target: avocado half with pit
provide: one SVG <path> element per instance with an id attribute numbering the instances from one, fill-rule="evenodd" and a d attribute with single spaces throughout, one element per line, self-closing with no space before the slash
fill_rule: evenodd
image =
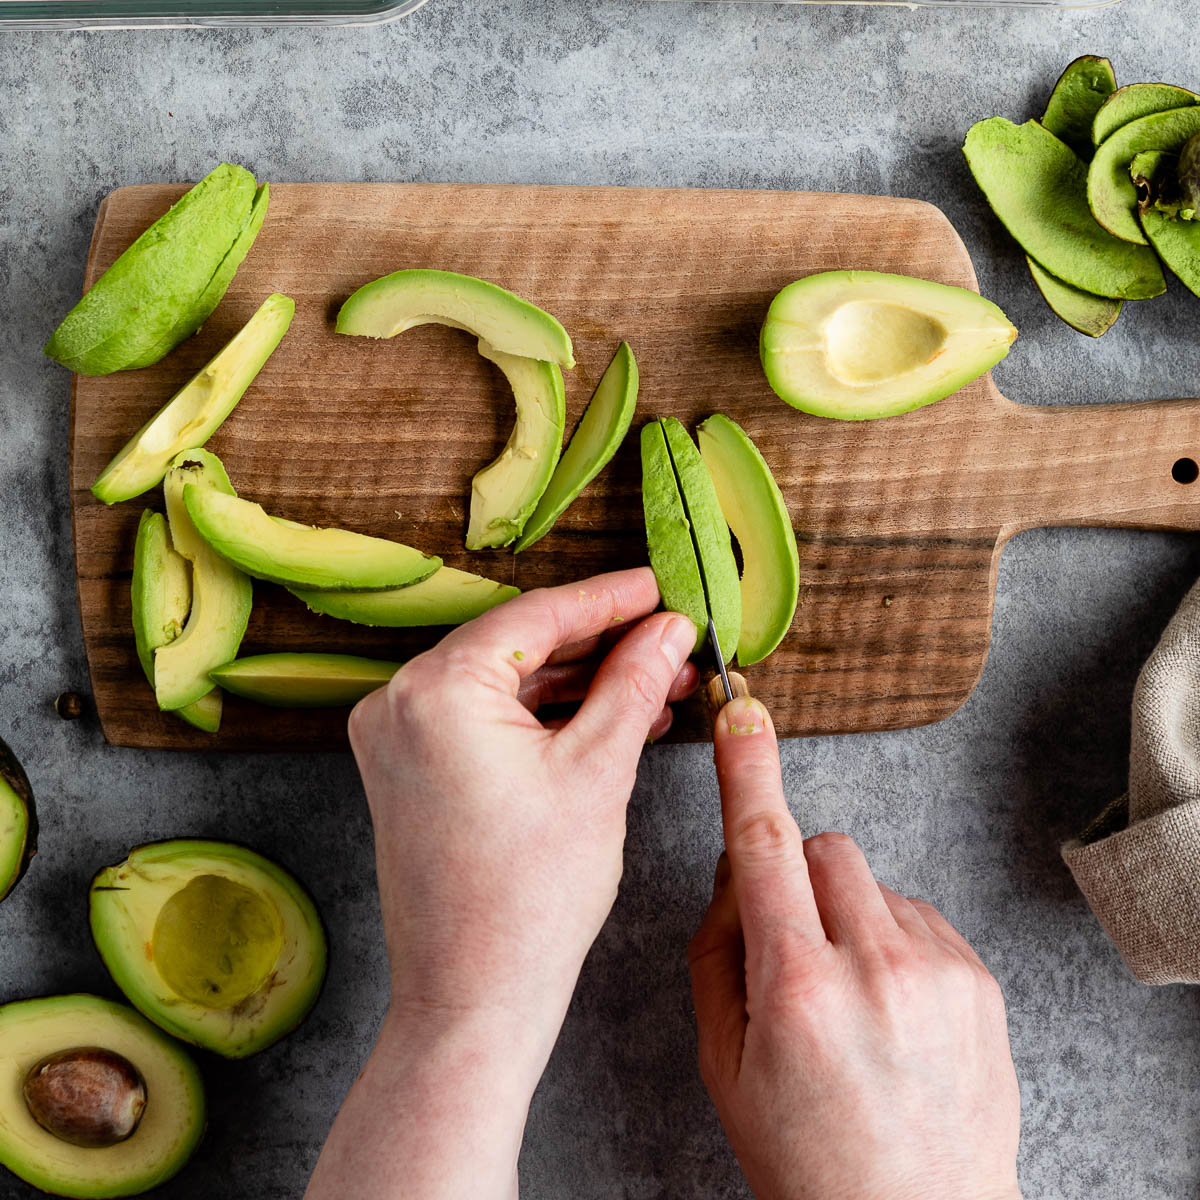
<path id="1" fill-rule="evenodd" d="M 943 399 L 990 369 L 1006 355 L 1018 333 L 996 305 L 970 290 L 910 277 L 866 271 L 832 271 L 811 275 L 787 286 L 772 300 L 760 337 L 761 360 L 768 382 L 780 397 L 795 408 L 819 416 L 853 421 L 888 417 Z"/>
<path id="2" fill-rule="evenodd" d="M 94 941 L 115 983 L 141 1013 L 170 1034 L 230 1058 L 242 1058 L 266 1048 L 295 1028 L 314 1006 L 326 974 L 326 935 L 311 899 L 295 879 L 275 863 L 243 847 L 221 842 L 178 840 L 138 847 L 124 862 L 98 872 L 90 891 L 90 922 Z"/>
<path id="3" fill-rule="evenodd" d="M 27 777 L 18 760 L 4 741 L 0 738 L 0 901 L 9 895 L 23 876 L 36 852 L 37 838 L 37 824 L 33 793 Z"/>
<path id="4" fill-rule="evenodd" d="M 90 1200 L 136 1195 L 167 1182 L 187 1163 L 203 1136 L 206 1118 L 205 1095 L 199 1073 L 184 1049 L 127 1006 L 91 995 L 75 994 L 17 1001 L 0 1006 L 0 1163 L 23 1180 L 47 1193 Z"/>

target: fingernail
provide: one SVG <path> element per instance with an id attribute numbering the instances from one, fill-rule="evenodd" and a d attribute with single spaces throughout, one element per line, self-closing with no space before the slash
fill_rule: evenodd
<path id="1" fill-rule="evenodd" d="M 695 629 L 690 619 L 682 616 L 676 616 L 665 625 L 660 643 L 663 652 L 673 671 L 676 675 L 694 647 L 696 639 Z"/>
<path id="2" fill-rule="evenodd" d="M 747 696 L 737 698 L 729 703 L 722 709 L 721 719 L 728 734 L 743 736 L 759 734 L 766 730 L 768 721 L 766 710 L 756 699 Z"/>

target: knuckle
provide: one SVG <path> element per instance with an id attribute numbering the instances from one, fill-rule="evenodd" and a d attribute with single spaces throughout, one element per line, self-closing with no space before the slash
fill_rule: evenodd
<path id="1" fill-rule="evenodd" d="M 748 862 L 752 865 L 777 862 L 793 857 L 797 850 L 799 831 L 789 814 L 770 810 L 764 810 L 747 815 L 739 821 L 733 832 L 733 840 L 737 847 L 743 862 Z"/>
<path id="2" fill-rule="evenodd" d="M 806 855 L 831 860 L 844 859 L 857 856 L 861 854 L 856 842 L 849 835 L 838 832 L 824 832 L 806 840 Z"/>

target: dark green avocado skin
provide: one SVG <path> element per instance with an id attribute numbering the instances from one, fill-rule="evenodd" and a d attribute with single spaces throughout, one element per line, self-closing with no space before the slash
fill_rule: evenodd
<path id="1" fill-rule="evenodd" d="M 16 794 L 26 807 L 28 826 L 23 860 L 14 875 L 7 882 L 0 880 L 0 902 L 7 897 L 22 879 L 37 851 L 37 841 L 38 827 L 34 797 L 28 778 L 15 755 L 4 741 L 0 738 L 0 777 Z"/>

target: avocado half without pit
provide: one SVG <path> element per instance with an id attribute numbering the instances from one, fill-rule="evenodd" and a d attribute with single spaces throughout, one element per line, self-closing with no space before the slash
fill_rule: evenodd
<path id="1" fill-rule="evenodd" d="M 94 941 L 114 981 L 144 1016 L 175 1036 L 229 1058 L 242 1058 L 266 1048 L 295 1028 L 314 1006 L 324 979 L 327 953 L 324 929 L 310 897 L 290 874 L 260 855 L 234 844 L 200 841 L 171 841 L 136 848 L 124 862 L 98 872 L 90 892 L 90 921 Z"/>
<path id="2" fill-rule="evenodd" d="M 33 794 L 27 777 L 19 762 L 4 741 L 0 739 L 0 902 L 8 895 L 22 878 L 36 852 L 37 826 Z"/>
<path id="3" fill-rule="evenodd" d="M 165 1183 L 187 1163 L 203 1135 L 207 1110 L 199 1071 L 180 1046 L 127 1006 L 89 995 L 66 995 L 15 1002 L 0 1006 L 0 1163 L 19 1177 L 46 1192 L 88 1200 L 135 1195 Z"/>

